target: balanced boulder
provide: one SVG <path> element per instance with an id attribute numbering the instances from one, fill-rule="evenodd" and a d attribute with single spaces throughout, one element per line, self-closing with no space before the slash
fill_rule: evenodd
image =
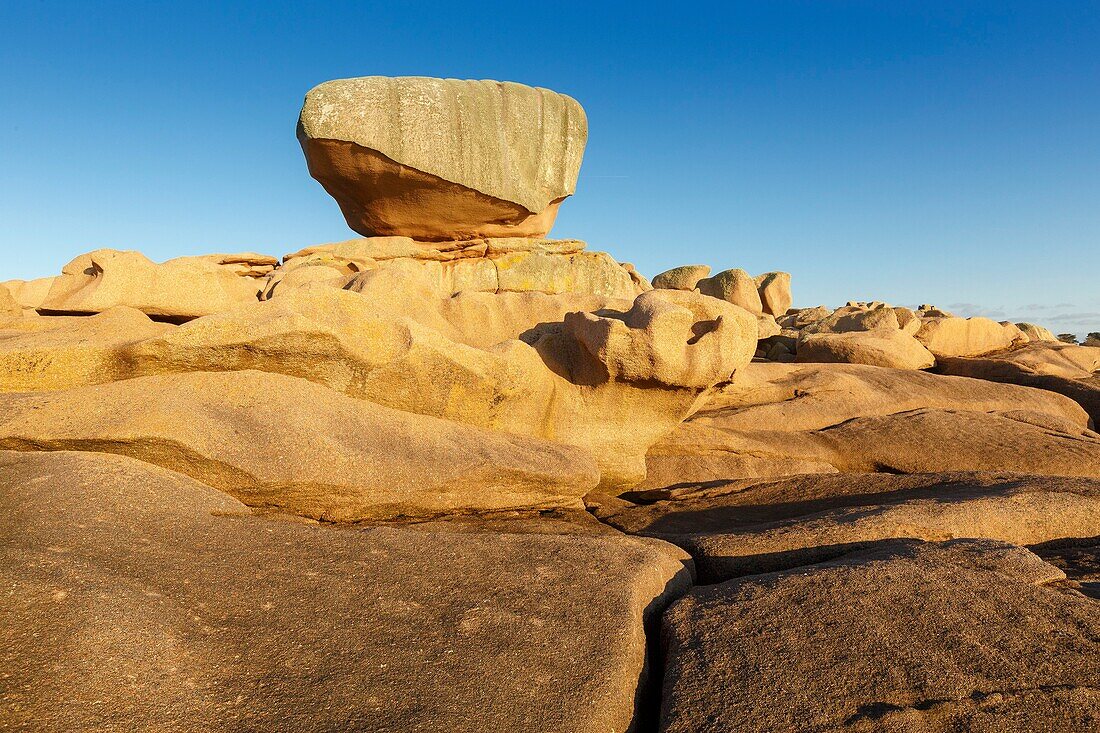
<path id="1" fill-rule="evenodd" d="M 298 134 L 310 172 L 338 202 L 350 228 L 364 235 L 401 235 L 431 241 L 515 236 L 542 237 L 549 232 L 561 202 L 574 192 L 587 136 L 587 121 L 581 106 L 568 96 L 515 83 L 415 77 L 386 78 L 377 76 L 329 81 L 308 91 L 299 119 Z"/>

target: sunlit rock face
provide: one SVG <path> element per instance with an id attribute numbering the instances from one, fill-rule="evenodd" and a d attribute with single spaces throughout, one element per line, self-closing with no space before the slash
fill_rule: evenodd
<path id="1" fill-rule="evenodd" d="M 392 78 L 378 76 L 328 81 L 308 92 L 299 118 L 298 135 L 311 174 L 337 200 L 350 228 L 364 235 L 401 235 L 428 241 L 459 240 L 483 237 L 544 237 L 551 229 L 560 203 L 574 192 L 587 136 L 587 121 L 582 107 L 570 97 L 549 90 L 507 82 L 408 77 Z"/>

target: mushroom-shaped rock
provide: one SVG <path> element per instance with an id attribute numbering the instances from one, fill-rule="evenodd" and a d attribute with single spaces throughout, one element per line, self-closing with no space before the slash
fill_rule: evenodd
<path id="1" fill-rule="evenodd" d="M 298 124 L 298 135 L 310 172 L 338 202 L 350 228 L 364 235 L 401 235 L 428 241 L 517 236 L 541 237 L 549 233 L 561 201 L 574 192 L 587 136 L 587 121 L 582 108 L 573 98 L 545 89 L 507 82 L 408 77 L 390 78 L 377 76 L 330 81 L 313 88 L 306 96 Z"/>

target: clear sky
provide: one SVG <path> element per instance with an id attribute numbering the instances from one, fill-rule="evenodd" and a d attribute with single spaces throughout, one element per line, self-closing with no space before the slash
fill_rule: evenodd
<path id="1" fill-rule="evenodd" d="M 563 205 L 553 236 L 581 238 L 650 274 L 682 263 L 792 272 L 796 306 L 876 298 L 899 304 L 935 303 L 963 314 L 1036 321 L 1059 331 L 1100 331 L 1100 2 L 783 1 L 707 3 L 437 2 L 34 2 L 0 1 L 0 279 L 54 274 L 74 255 L 99 247 L 134 248 L 156 259 L 203 252 L 254 250 L 279 255 L 306 245 L 354 237 L 325 191 L 309 177 L 293 131 L 304 92 L 322 80 L 363 75 L 419 75 L 513 80 L 569 93 L 585 105 L 591 132 L 576 196 Z"/>

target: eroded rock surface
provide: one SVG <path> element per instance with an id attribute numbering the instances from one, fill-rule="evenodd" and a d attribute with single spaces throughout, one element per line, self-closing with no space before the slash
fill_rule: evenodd
<path id="1" fill-rule="evenodd" d="M 944 373 L 1008 383 L 1048 390 L 1064 395 L 1076 401 L 1089 413 L 1094 425 L 1100 424 L 1100 348 L 1094 347 L 1039 342 L 1025 347 L 982 357 L 970 357 L 940 358 L 936 370 Z"/>
<path id="2" fill-rule="evenodd" d="M 302 377 L 355 397 L 403 410 L 510 433 L 541 437 L 589 449 L 599 460 L 605 486 L 629 486 L 644 478 L 644 452 L 692 410 L 699 395 L 718 381 L 726 381 L 751 359 L 756 327 L 751 315 L 731 305 L 695 294 L 656 290 L 641 294 L 627 312 L 605 311 L 600 316 L 582 315 L 537 330 L 525 341 L 505 341 L 483 351 L 449 339 L 446 319 L 428 298 L 413 319 L 396 311 L 405 300 L 387 278 L 377 291 L 364 282 L 359 293 L 323 287 L 302 288 L 275 299 L 189 323 L 165 336 L 144 341 L 130 351 L 139 374 L 255 369 Z M 601 341 L 605 329 L 610 341 Z"/>
<path id="3" fill-rule="evenodd" d="M 1065 575 L 1026 550 L 991 541 L 956 541 L 943 544 L 899 541 L 825 563 L 695 588 L 665 614 L 666 662 L 661 730 L 670 733 L 702 731 L 1002 731 L 1007 733 L 1089 730 L 1100 720 L 1100 615 L 1093 600 L 1055 586 Z"/>
<path id="4" fill-rule="evenodd" d="M 53 390 L 125 379 L 133 375 L 125 347 L 170 332 L 175 326 L 153 321 L 140 311 L 124 306 L 114 306 L 97 315 L 84 317 L 56 317 L 25 319 L 0 325 L 0 392 L 40 391 Z"/>
<path id="5" fill-rule="evenodd" d="M 940 541 L 961 538 L 987 538 L 1024 546 L 1092 535 L 1100 526 L 1100 479 L 993 473 L 924 473 L 905 475 L 882 473 L 853 473 L 801 476 L 762 482 L 717 482 L 713 485 L 650 492 L 667 498 L 649 505 L 624 507 L 600 514 L 604 520 L 626 532 L 662 538 L 686 548 L 695 559 L 701 582 L 712 583 L 742 575 L 770 572 L 824 561 L 883 540 L 901 538 Z"/>
<path id="6" fill-rule="evenodd" d="M 262 298 L 269 299 L 296 287 L 318 281 L 344 288 L 357 273 L 379 269 L 389 269 L 426 283 L 441 297 L 467 292 L 505 293 L 510 292 L 540 292 L 550 294 L 571 294 L 628 299 L 647 289 L 635 281 L 630 270 L 603 252 L 587 252 L 585 243 L 578 240 L 554 240 L 512 237 L 429 243 L 394 236 L 365 238 L 309 247 L 284 257 L 283 265 L 264 282 Z"/>
<path id="7" fill-rule="evenodd" d="M 270 272 L 277 261 L 273 258 L 256 255 L 216 255 L 176 258 L 157 265 L 139 252 L 102 249 L 79 256 L 67 264 L 51 285 L 49 292 L 38 307 L 40 311 L 53 314 L 95 314 L 116 306 L 127 306 L 164 320 L 180 322 L 228 310 L 243 303 L 256 302 L 259 290 L 258 278 Z"/>
<path id="8" fill-rule="evenodd" d="M 838 333 L 815 333 L 807 335 L 797 341 L 795 360 L 799 362 L 824 363 L 842 363 L 861 364 L 896 369 L 926 369 L 936 365 L 935 357 L 914 337 L 898 329 L 873 329 L 873 330 Z"/>
<path id="9" fill-rule="evenodd" d="M 241 503 L 186 477 L 124 457 L 98 454 L 0 452 L 0 575 L 6 594 L 0 609 L 0 667 L 5 671 L 3 722 L 15 730 L 276 730 L 293 732 L 343 729 L 421 731 L 625 731 L 637 715 L 636 700 L 646 675 L 645 623 L 691 582 L 683 554 L 665 544 L 622 537 L 536 534 L 463 533 L 377 529 L 357 531 L 255 518 Z"/>
<path id="10" fill-rule="evenodd" d="M 738 380 L 718 393 L 670 435 L 652 447 L 647 456 L 648 475 L 643 488 L 658 488 L 679 484 L 806 473 L 878 471 L 917 472 L 987 470 L 1090 476 L 1100 476 L 1100 438 L 1087 429 L 1088 415 L 1073 400 L 1045 391 L 956 377 L 952 379 L 922 372 L 838 364 L 806 365 L 754 363 L 741 370 Z"/>
<path id="11" fill-rule="evenodd" d="M 311 174 L 336 199 L 350 228 L 366 236 L 399 235 L 430 241 L 516 236 L 544 237 L 552 226 L 560 203 L 574 192 L 587 137 L 587 122 L 582 107 L 570 97 L 547 90 L 509 82 L 403 77 L 367 77 L 329 81 L 308 92 L 299 118 L 298 135 Z"/>
<path id="12" fill-rule="evenodd" d="M 192 476 L 253 506 L 274 508 L 308 517 L 336 521 L 524 508 L 580 507 L 580 497 L 598 485 L 599 473 L 593 458 L 582 450 L 529 437 L 520 437 L 404 412 L 349 397 L 302 379 L 255 371 L 150 376 L 56 392 L 0 395 L 0 447 L 25 450 L 86 450 L 127 455 Z"/>

